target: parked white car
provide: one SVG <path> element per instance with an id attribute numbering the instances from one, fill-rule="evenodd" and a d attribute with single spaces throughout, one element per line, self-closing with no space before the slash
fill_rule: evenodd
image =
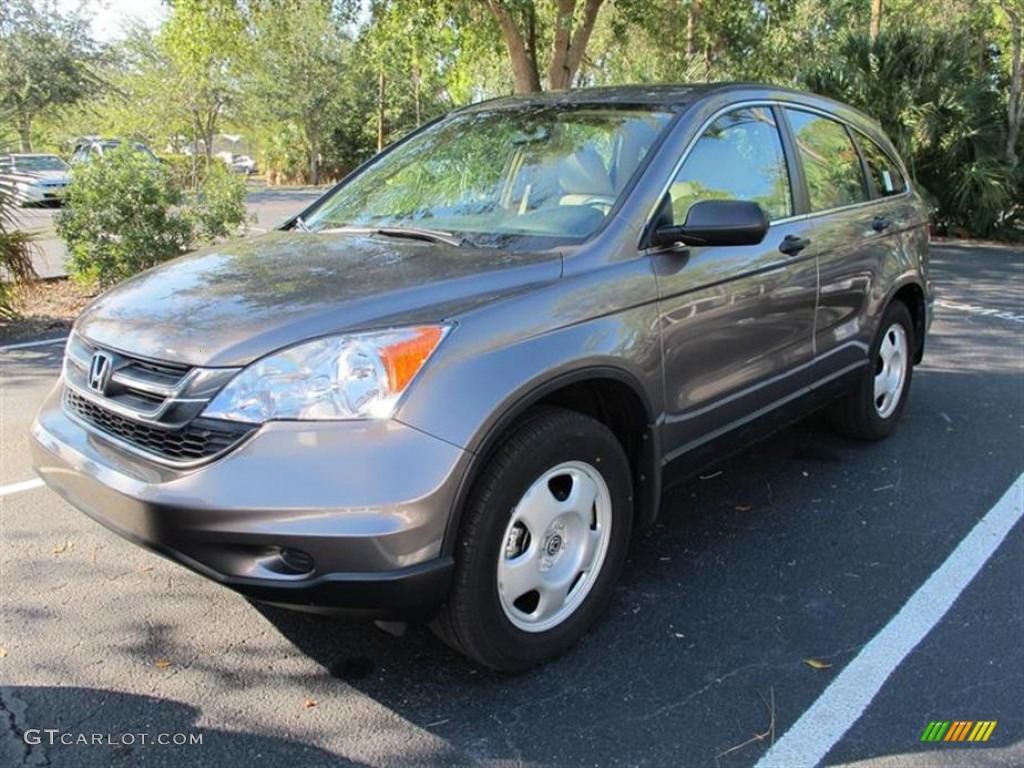
<path id="1" fill-rule="evenodd" d="M 71 157 L 71 163 L 76 164 L 97 157 L 101 157 L 107 152 L 125 143 L 119 139 L 108 139 L 86 138 L 78 142 Z M 159 160 L 149 147 L 139 142 L 132 142 L 131 146 L 135 151 L 144 155 L 154 163 L 158 164 Z"/>
<path id="2" fill-rule="evenodd" d="M 21 205 L 46 202 L 58 202 L 62 200 L 65 188 L 70 180 L 70 167 L 65 161 L 56 155 L 48 154 L 15 154 L 0 155 L 0 186 L 4 187 Z"/>
<path id="3" fill-rule="evenodd" d="M 248 155 L 234 155 L 230 163 L 231 170 L 236 173 L 242 173 L 250 175 L 256 172 L 256 165 L 254 160 Z"/>

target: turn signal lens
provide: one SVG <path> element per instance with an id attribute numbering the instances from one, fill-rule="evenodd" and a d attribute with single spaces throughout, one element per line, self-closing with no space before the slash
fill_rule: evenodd
<path id="1" fill-rule="evenodd" d="M 380 356 L 386 370 L 391 392 L 402 392 L 434 351 L 444 335 L 444 329 L 437 326 L 427 326 L 410 329 L 413 335 L 380 348 Z"/>

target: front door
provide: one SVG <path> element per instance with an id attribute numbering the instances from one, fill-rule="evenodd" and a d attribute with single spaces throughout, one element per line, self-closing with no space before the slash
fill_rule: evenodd
<path id="1" fill-rule="evenodd" d="M 663 437 L 667 461 L 739 428 L 804 393 L 810 383 L 817 288 L 817 263 L 809 244 L 808 223 L 793 218 L 794 208 L 790 174 L 774 111 L 769 107 L 744 107 L 717 118 L 692 147 L 671 186 L 661 212 L 662 224 L 683 223 L 690 206 L 703 199 L 732 199 L 758 202 L 773 222 L 763 243 L 754 246 L 676 247 L 651 252 L 657 279 L 665 380 L 666 410 Z"/>

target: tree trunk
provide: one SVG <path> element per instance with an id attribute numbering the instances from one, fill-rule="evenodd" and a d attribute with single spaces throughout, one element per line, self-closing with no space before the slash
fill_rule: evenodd
<path id="1" fill-rule="evenodd" d="M 384 147 L 385 129 L 385 112 L 386 80 L 383 69 L 379 70 L 378 89 L 377 130 L 377 152 L 382 151 Z"/>
<path id="2" fill-rule="evenodd" d="M 211 115 L 206 125 L 204 133 L 205 153 L 207 161 L 211 161 L 213 157 L 215 129 L 215 116 Z"/>
<path id="3" fill-rule="evenodd" d="M 876 40 L 880 31 L 882 15 L 882 0 L 871 0 L 870 36 L 871 41 Z"/>
<path id="4" fill-rule="evenodd" d="M 414 102 L 416 127 L 421 126 L 421 73 L 418 64 L 413 66 L 412 81 L 414 92 Z"/>
<path id="5" fill-rule="evenodd" d="M 541 91 L 541 86 L 536 54 L 535 12 L 531 1 L 525 10 L 526 18 L 526 37 L 522 34 L 511 12 L 503 0 L 485 0 L 488 8 L 498 23 L 505 41 L 513 71 L 515 93 L 523 94 Z"/>
<path id="6" fill-rule="evenodd" d="M 571 88 L 578 72 L 595 25 L 596 19 L 604 0 L 585 0 L 580 21 L 574 25 L 577 0 L 557 0 L 555 30 L 552 55 L 548 71 L 548 87 L 554 90 L 562 90 Z"/>
<path id="7" fill-rule="evenodd" d="M 31 126 L 32 120 L 31 116 L 27 114 L 23 114 L 18 121 L 18 131 L 20 139 L 20 151 L 24 153 L 28 153 L 32 152 L 31 135 Z"/>
<path id="8" fill-rule="evenodd" d="M 701 9 L 700 4 L 700 0 L 691 0 L 687 12 L 687 18 L 685 44 L 685 49 L 687 61 L 691 61 L 696 52 L 696 28 Z"/>
<path id="9" fill-rule="evenodd" d="M 319 131 L 314 128 L 310 128 L 308 132 L 308 138 L 310 145 L 310 183 L 314 186 L 319 185 Z"/>
<path id="10" fill-rule="evenodd" d="M 1011 167 L 1016 167 L 1019 159 L 1016 151 L 1022 123 L 1024 119 L 1024 64 L 1022 60 L 1022 48 L 1024 48 L 1024 25 L 1020 11 L 1012 10 L 1007 3 L 1004 8 L 1010 22 L 1012 51 L 1011 68 L 1011 81 L 1008 99 L 1008 125 L 1006 155 Z"/>

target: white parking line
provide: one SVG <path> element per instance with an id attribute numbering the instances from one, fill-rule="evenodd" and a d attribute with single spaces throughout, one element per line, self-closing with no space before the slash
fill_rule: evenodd
<path id="1" fill-rule="evenodd" d="M 12 344 L 0 347 L 0 352 L 12 350 L 57 344 L 58 343 L 64 343 L 68 337 L 60 337 L 51 339 L 37 341 Z"/>
<path id="2" fill-rule="evenodd" d="M 0 497 L 34 489 L 45 485 L 41 479 L 35 479 L 19 482 L 3 486 L 0 486 Z"/>
<path id="3" fill-rule="evenodd" d="M 817 700 L 761 759 L 754 768 L 786 768 L 817 765 L 860 717 L 897 667 L 943 617 L 996 550 L 1024 513 L 1024 474 L 1022 474 L 988 513 L 982 518 L 945 561 L 912 596 L 899 612 L 861 651 L 842 671 Z"/>
<path id="4" fill-rule="evenodd" d="M 999 310 L 992 308 L 941 299 L 937 299 L 936 305 L 943 308 L 961 311 L 974 315 L 988 317 L 993 317 L 1019 323 L 1024 323 L 1024 314 L 1020 314 L 1003 310 Z"/>

